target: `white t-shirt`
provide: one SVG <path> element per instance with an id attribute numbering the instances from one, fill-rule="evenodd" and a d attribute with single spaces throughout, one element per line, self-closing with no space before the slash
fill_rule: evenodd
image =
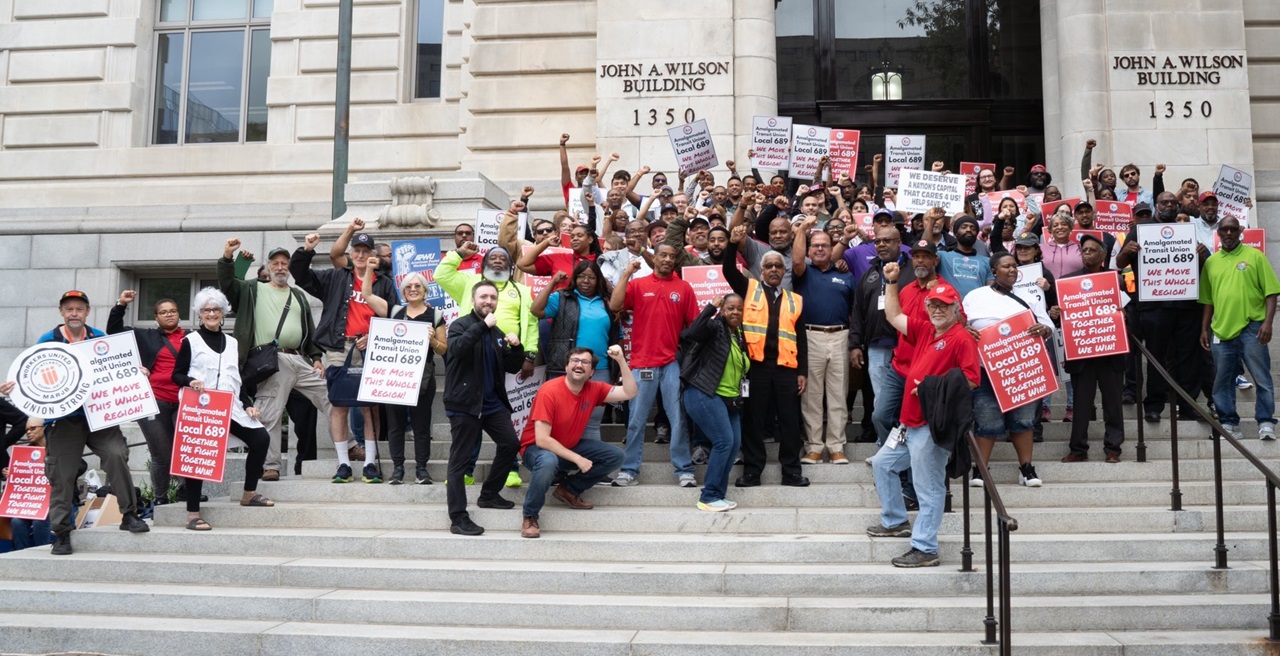
<path id="1" fill-rule="evenodd" d="M 997 292 L 988 285 L 973 290 L 965 295 L 962 301 L 963 310 L 968 320 L 968 326 L 977 330 L 981 330 L 989 326 L 1028 309 L 1008 295 Z M 1036 306 L 1032 306 L 1032 311 L 1037 322 L 1052 329 L 1054 324 L 1047 314 Z"/>

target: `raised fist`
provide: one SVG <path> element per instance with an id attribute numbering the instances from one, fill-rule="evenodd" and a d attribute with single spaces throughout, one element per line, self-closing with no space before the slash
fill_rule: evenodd
<path id="1" fill-rule="evenodd" d="M 734 160 L 727 160 L 725 163 L 726 167 L 731 171 L 735 171 L 737 169 L 736 168 Z"/>
<path id="2" fill-rule="evenodd" d="M 608 157 L 610 162 L 618 161 L 620 158 L 620 154 L 616 152 L 611 152 Z"/>
<path id="3" fill-rule="evenodd" d="M 457 248 L 459 255 L 464 259 L 468 258 L 474 255 L 479 251 L 475 243 L 471 241 L 467 241 Z"/>
<path id="4" fill-rule="evenodd" d="M 317 233 L 310 233 L 304 239 L 304 248 L 308 251 L 314 251 L 320 241 L 320 235 Z"/>
<path id="5" fill-rule="evenodd" d="M 883 154 L 878 153 L 873 156 L 873 163 L 877 164 L 877 165 L 883 161 Z"/>
<path id="6" fill-rule="evenodd" d="M 224 245 L 224 258 L 230 259 L 241 245 L 241 241 L 237 238 L 228 238 Z"/>
<path id="7" fill-rule="evenodd" d="M 1155 169 L 1155 175 L 1162 175 L 1166 170 L 1166 164 L 1156 164 Z"/>
<path id="8" fill-rule="evenodd" d="M 365 223 L 362 219 L 358 218 L 354 218 L 349 224 L 348 229 L 351 232 L 359 232 L 365 228 Z"/>
<path id="9" fill-rule="evenodd" d="M 1003 176 L 1012 176 L 1016 173 L 1014 167 L 1011 166 L 1007 166 L 1003 168 Z"/>
<path id="10" fill-rule="evenodd" d="M 559 146 L 564 147 L 570 139 L 570 135 L 567 133 L 563 133 L 560 138 L 559 142 Z"/>
<path id="11" fill-rule="evenodd" d="M 934 161 L 931 166 L 931 170 L 934 172 L 940 172 L 944 169 L 945 165 L 942 161 Z"/>
<path id="12" fill-rule="evenodd" d="M 642 176 L 649 174 L 651 172 L 651 168 L 647 165 L 643 165 L 637 170 L 637 175 Z"/>
<path id="13" fill-rule="evenodd" d="M 136 299 L 136 291 L 132 290 L 123 290 L 118 299 L 118 304 L 123 305 L 127 305 Z"/>
<path id="14" fill-rule="evenodd" d="M 1094 139 L 1090 139 L 1086 141 L 1085 146 L 1087 150 L 1091 150 L 1095 148 L 1098 142 Z"/>
<path id="15" fill-rule="evenodd" d="M 534 187 L 529 185 L 525 185 L 522 189 L 522 198 L 527 198 L 532 196 L 535 191 Z"/>
<path id="16" fill-rule="evenodd" d="M 883 270 L 883 274 L 885 281 L 891 284 L 897 281 L 899 273 L 899 265 L 895 262 L 885 263 Z"/>
<path id="17" fill-rule="evenodd" d="M 747 233 L 745 225 L 741 224 L 734 227 L 731 233 L 731 242 L 739 245 L 743 243 Z"/>
<path id="18" fill-rule="evenodd" d="M 551 282 L 551 287 L 555 287 L 568 280 L 568 274 L 563 271 L 557 271 L 553 276 Z"/>
<path id="19" fill-rule="evenodd" d="M 608 356 L 616 360 L 621 361 L 624 355 L 624 352 L 621 346 L 615 344 L 608 347 L 606 352 Z"/>

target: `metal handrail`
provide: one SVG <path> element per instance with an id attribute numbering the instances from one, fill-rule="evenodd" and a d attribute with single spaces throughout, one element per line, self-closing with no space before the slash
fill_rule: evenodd
<path id="1" fill-rule="evenodd" d="M 1011 585 L 1010 562 L 1010 533 L 1018 529 L 1018 521 L 1008 514 L 987 466 L 982 460 L 979 449 L 972 431 L 966 431 L 966 439 L 975 466 L 982 477 L 984 493 L 987 614 L 984 623 L 986 634 L 982 644 L 998 644 L 1001 656 L 1012 655 L 1011 636 Z M 962 486 L 964 510 L 963 525 L 962 567 L 960 571 L 973 573 L 970 537 L 970 501 L 969 486 L 966 481 Z M 1000 610 L 997 620 L 995 608 L 995 589 L 992 535 L 993 509 L 997 526 L 997 540 L 999 548 L 998 562 L 1000 571 L 999 592 Z"/>
<path id="2" fill-rule="evenodd" d="M 1155 371 L 1164 379 L 1169 389 L 1175 392 L 1177 398 L 1170 400 L 1171 412 L 1175 412 L 1178 397 L 1212 428 L 1216 524 L 1215 569 L 1228 569 L 1227 550 L 1225 543 L 1224 510 L 1223 500 L 1221 438 L 1225 438 L 1234 448 L 1265 477 L 1267 496 L 1269 556 L 1269 587 L 1271 607 L 1268 617 L 1269 629 L 1268 642 L 1280 642 L 1280 573 L 1276 515 L 1277 511 L 1276 490 L 1280 485 L 1280 477 L 1232 435 L 1202 406 L 1198 403 L 1177 383 L 1163 366 L 1140 341 L 1132 339 L 1132 343 L 1142 354 Z M 1174 441 L 1173 479 L 1175 492 L 1178 486 L 1178 475 L 1176 453 L 1176 414 L 1171 414 L 1171 437 Z M 1180 502 L 1180 491 L 1176 500 Z M 1179 502 L 1174 510 L 1180 509 Z"/>

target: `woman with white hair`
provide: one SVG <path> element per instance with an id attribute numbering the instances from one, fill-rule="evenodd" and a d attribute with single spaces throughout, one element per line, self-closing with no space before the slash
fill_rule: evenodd
<path id="1" fill-rule="evenodd" d="M 198 393 L 208 390 L 229 391 L 235 396 L 229 433 L 248 448 L 245 470 L 244 492 L 240 501 L 241 506 L 264 507 L 274 506 L 274 502 L 255 492 L 262 474 L 270 438 L 259 418 L 258 410 L 245 404 L 238 364 L 237 340 L 221 331 L 224 317 L 231 310 L 226 296 L 216 288 L 207 287 L 196 293 L 192 311 L 199 314 L 199 327 L 184 338 L 176 359 L 172 381 L 180 387 L 189 387 Z M 187 479 L 187 530 L 208 531 L 212 528 L 200 515 L 201 479 Z"/>
<path id="2" fill-rule="evenodd" d="M 447 331 L 444 327 L 443 317 L 439 311 L 425 302 L 428 282 L 420 272 L 409 273 L 402 281 L 400 291 L 406 305 L 397 307 L 392 313 L 391 319 L 423 322 L 429 324 L 428 333 L 430 348 L 425 354 L 426 359 L 417 405 L 407 408 L 407 422 L 405 409 L 398 406 L 388 406 L 388 443 L 394 468 L 389 482 L 393 485 L 403 484 L 405 456 L 404 452 L 406 424 L 411 423 L 413 427 L 415 454 L 415 483 L 422 485 L 433 484 L 426 468 L 431 444 L 432 407 L 436 393 L 434 354 L 439 353 L 442 358 L 447 348 Z"/>

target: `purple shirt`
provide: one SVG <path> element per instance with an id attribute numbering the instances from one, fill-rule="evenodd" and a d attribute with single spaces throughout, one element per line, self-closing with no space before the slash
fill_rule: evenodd
<path id="1" fill-rule="evenodd" d="M 865 242 L 854 247 L 846 249 L 843 256 L 855 281 L 859 281 L 864 274 L 871 268 L 873 262 L 877 257 L 874 244 L 870 242 Z M 902 253 L 910 255 L 910 248 L 904 245 L 899 248 Z"/>

